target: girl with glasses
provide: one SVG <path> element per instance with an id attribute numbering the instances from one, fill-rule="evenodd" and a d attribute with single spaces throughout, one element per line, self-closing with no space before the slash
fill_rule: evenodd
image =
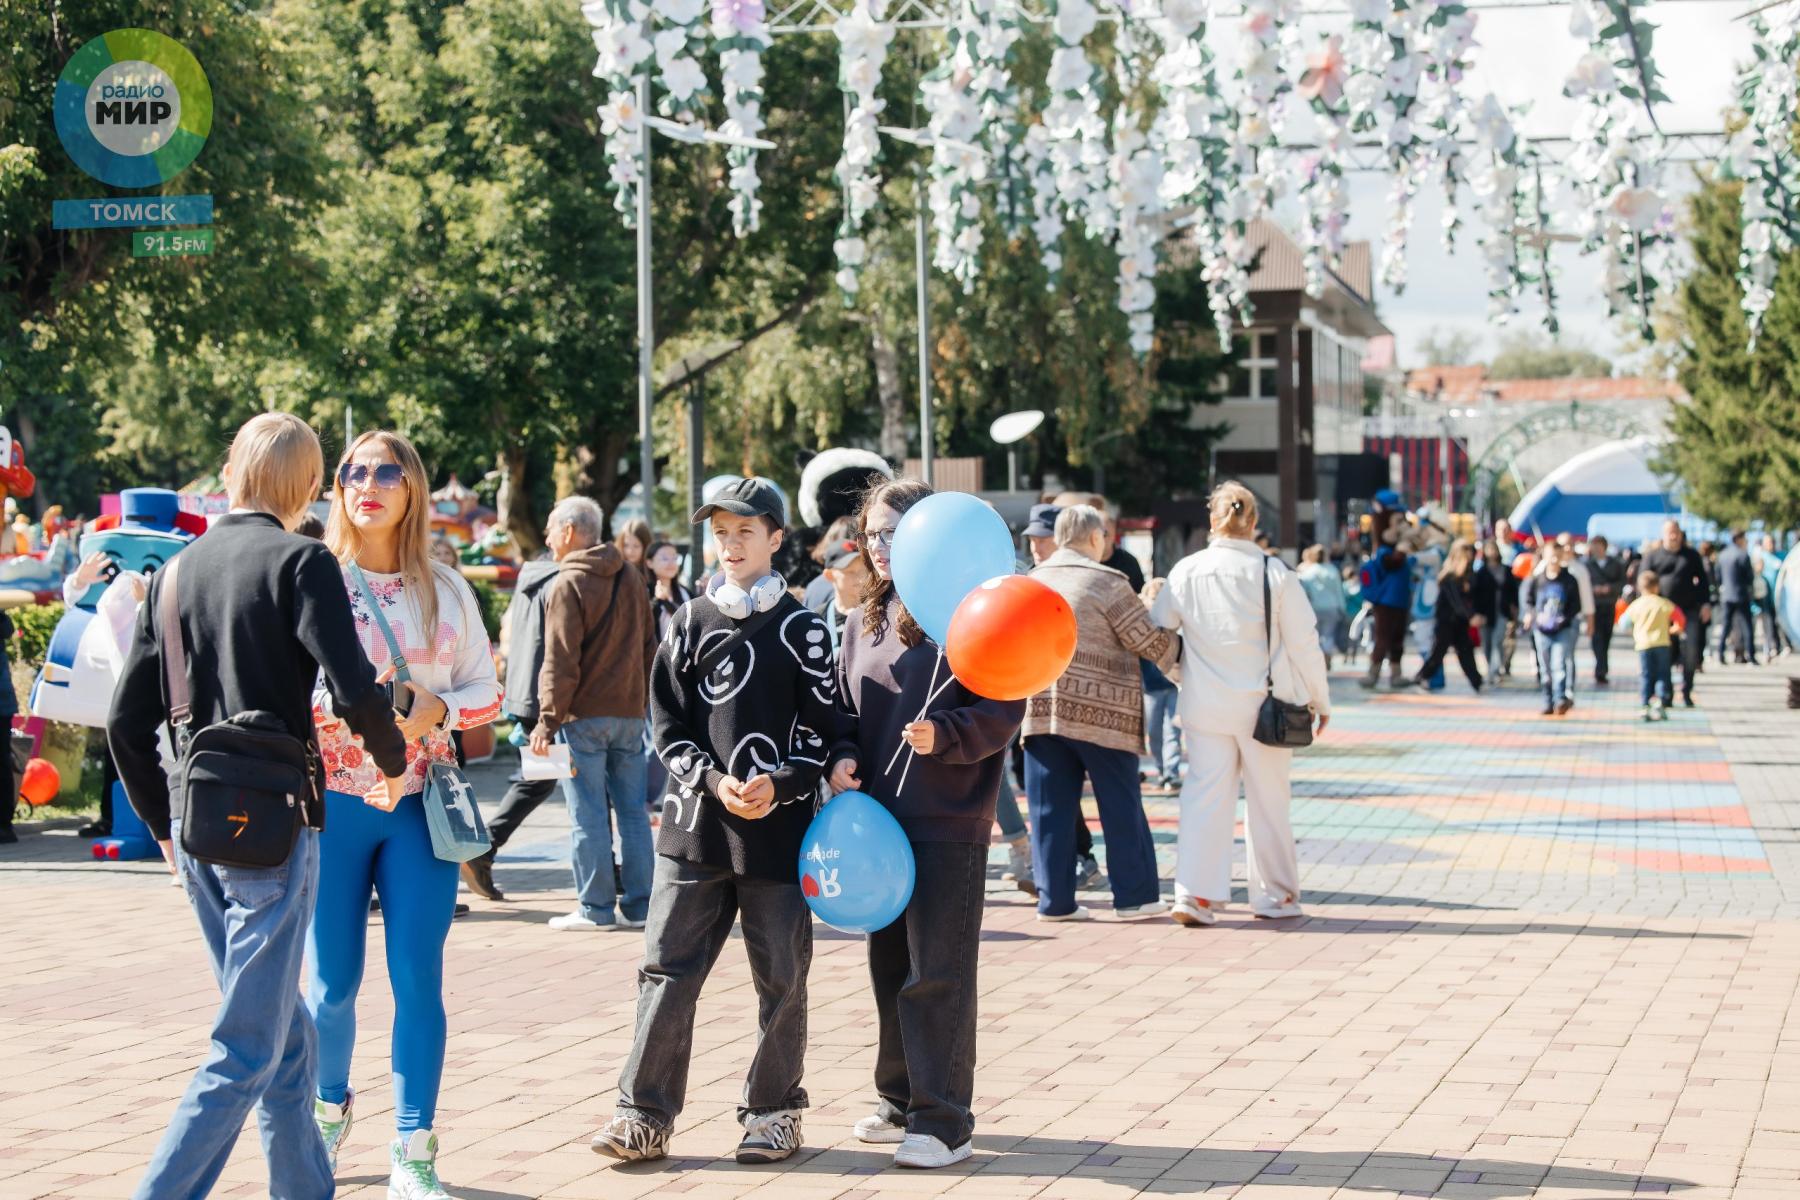
<path id="1" fill-rule="evenodd" d="M 459 866 L 434 856 L 423 803 L 430 763 L 455 763 L 450 732 L 490 723 L 499 714 L 500 690 L 477 600 L 460 574 L 431 557 L 428 478 L 416 450 L 399 434 L 374 430 L 352 442 L 337 473 L 324 540 L 339 561 L 362 648 L 394 692 L 395 721 L 408 743 L 403 795 L 386 807 L 365 800 L 373 765 L 320 696 L 316 715 L 328 780 L 326 832 L 321 837 L 320 889 L 308 943 L 307 1006 L 319 1028 L 319 1074 L 315 1118 L 333 1168 L 352 1126 L 354 1094 L 348 1081 L 355 1038 L 355 1006 L 363 974 L 371 891 L 380 898 L 389 978 L 395 1002 L 392 1055 L 396 1133 L 389 1155 L 391 1200 L 444 1200 L 436 1172 L 435 1105 L 444 1062 L 446 1020 L 442 995 L 443 948 L 455 907 Z M 380 618 L 384 618 L 403 654 L 411 681 L 399 681 Z"/>

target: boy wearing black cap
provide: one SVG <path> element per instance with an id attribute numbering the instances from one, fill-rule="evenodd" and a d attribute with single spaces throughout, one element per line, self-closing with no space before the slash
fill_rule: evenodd
<path id="1" fill-rule="evenodd" d="M 704 982 L 739 916 L 759 1003 L 760 1031 L 738 1114 L 746 1131 L 735 1156 L 740 1163 L 775 1163 L 801 1146 L 801 1111 L 808 1103 L 801 1082 L 806 1035 L 806 980 L 812 949 L 811 915 L 799 886 L 797 864 L 827 746 L 841 733 L 828 629 L 793 598 L 770 564 L 783 539 L 784 507 L 773 486 L 754 479 L 736 482 L 693 517 L 710 523 L 722 572 L 676 613 L 656 656 L 650 685 L 655 747 L 668 772 L 642 966 L 634 1045 L 623 1069 L 617 1112 L 592 1142 L 595 1151 L 628 1162 L 663 1157 L 685 1097 L 695 1009 Z"/>

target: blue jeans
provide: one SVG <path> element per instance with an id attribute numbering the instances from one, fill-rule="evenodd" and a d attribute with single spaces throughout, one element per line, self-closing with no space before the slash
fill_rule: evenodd
<path id="1" fill-rule="evenodd" d="M 391 813 L 382 811 L 359 796 L 331 792 L 326 795 L 326 830 L 320 841 L 320 890 L 307 940 L 309 955 L 304 1001 L 319 1030 L 318 1097 L 341 1105 L 347 1095 L 356 1036 L 356 1005 L 364 973 L 371 892 L 380 895 L 389 982 L 394 1000 L 391 1052 L 396 1131 L 402 1135 L 433 1128 L 445 1057 L 447 1021 L 443 996 L 443 953 L 456 903 L 458 866 L 434 856 L 421 795 L 405 795 Z"/>
<path id="2" fill-rule="evenodd" d="M 1136 753 L 1054 735 L 1035 735 L 1025 739 L 1027 789 L 1036 880 L 1039 887 L 1038 912 L 1048 915 L 1065 915 L 1075 910 L 1076 827 L 1082 820 L 1080 803 L 1084 777 L 1091 779 L 1105 839 L 1106 867 L 1116 908 L 1136 907 L 1158 901 L 1160 889 L 1154 845 L 1144 812 Z"/>
<path id="3" fill-rule="evenodd" d="M 1183 748 L 1181 730 L 1175 721 L 1180 693 L 1177 688 L 1146 692 L 1146 732 L 1151 757 L 1161 778 L 1169 780 L 1180 780 L 1183 761 Z"/>
<path id="4" fill-rule="evenodd" d="M 197 863 L 180 850 L 181 822 L 172 830 L 177 867 L 200 927 L 223 998 L 212 1027 L 210 1053 L 193 1078 L 135 1194 L 141 1200 L 206 1196 L 215 1185 L 251 1108 L 256 1111 L 270 1178 L 269 1195 L 280 1200 L 318 1200 L 334 1196 L 335 1184 L 312 1114 L 316 1039 L 313 1023 L 298 999 L 302 956 L 318 880 L 318 834 L 303 829 L 287 862 L 276 868 L 248 870 Z"/>
<path id="5" fill-rule="evenodd" d="M 1665 645 L 1639 651 L 1640 665 L 1640 704 L 1648 705 L 1653 695 L 1660 697 L 1665 705 L 1672 705 L 1672 674 L 1673 652 L 1671 646 Z"/>
<path id="6" fill-rule="evenodd" d="M 1534 628 L 1533 635 L 1547 705 L 1561 700 L 1572 699 L 1574 658 L 1578 629 L 1572 622 L 1554 634 L 1547 634 Z"/>
<path id="7" fill-rule="evenodd" d="M 615 922 L 615 903 L 625 918 L 642 922 L 648 913 L 655 854 L 645 806 L 645 760 L 643 752 L 644 718 L 595 717 L 572 720 L 558 731 L 568 745 L 575 776 L 562 784 L 571 819 L 571 860 L 581 913 L 602 925 Z M 614 887 L 611 828 L 616 821 L 620 841 L 622 897 Z"/>

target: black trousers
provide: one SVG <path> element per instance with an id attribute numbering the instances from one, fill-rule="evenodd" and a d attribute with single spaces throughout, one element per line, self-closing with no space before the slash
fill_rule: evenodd
<path id="1" fill-rule="evenodd" d="M 1738 652 L 1754 663 L 1756 659 L 1754 622 L 1750 601 L 1724 601 L 1722 605 L 1718 651 L 1721 662 L 1727 661 L 1727 647 L 1731 640 L 1734 630 L 1741 631 Z"/>
<path id="2" fill-rule="evenodd" d="M 1679 636 L 1679 655 L 1682 679 L 1682 694 L 1684 699 L 1691 698 L 1694 682 L 1706 646 L 1706 630 L 1699 608 L 1682 610 L 1686 623 L 1686 631 Z"/>
<path id="3" fill-rule="evenodd" d="M 0 748 L 0 781 L 0 831 L 11 831 L 18 799 L 18 782 L 14 777 L 14 766 L 10 744 Z"/>
<path id="4" fill-rule="evenodd" d="M 1399 671 L 1405 646 L 1408 622 L 1408 613 L 1406 609 L 1377 604 L 1373 606 L 1374 640 L 1369 669 L 1370 678 L 1377 676 L 1384 661 L 1392 661 L 1394 673 Z"/>
<path id="5" fill-rule="evenodd" d="M 969 1141 L 975 1128 L 972 1110 L 976 1056 L 977 966 L 985 893 L 987 847 L 968 844 L 913 842 L 917 881 L 907 909 L 892 925 L 868 936 L 867 949 L 879 1027 L 875 1079 L 880 1114 L 912 1133 L 931 1135 L 953 1149 Z"/>
<path id="6" fill-rule="evenodd" d="M 1473 687 L 1478 690 L 1482 687 L 1483 680 L 1478 666 L 1473 638 L 1467 621 L 1454 618 L 1448 620 L 1438 620 L 1434 625 L 1433 646 L 1417 675 L 1422 681 L 1434 675 L 1450 652 L 1454 651 L 1465 675 Z"/>
<path id="7" fill-rule="evenodd" d="M 1609 657 L 1611 641 L 1614 635 L 1615 619 L 1613 606 L 1606 604 L 1596 604 L 1591 645 L 1595 661 L 1594 675 L 1597 682 L 1604 682 L 1608 679 L 1610 671 Z"/>
<path id="8" fill-rule="evenodd" d="M 535 809 L 558 790 L 558 781 L 553 779 L 541 780 L 518 779 L 511 782 L 498 811 L 488 823 L 492 847 L 484 857 L 491 863 L 497 853 Z M 521 724 L 528 736 L 535 726 L 536 718 L 521 718 Z"/>

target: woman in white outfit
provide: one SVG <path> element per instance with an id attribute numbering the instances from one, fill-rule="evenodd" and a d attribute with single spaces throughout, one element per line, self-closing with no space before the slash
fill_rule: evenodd
<path id="1" fill-rule="evenodd" d="M 1325 661 L 1319 645 L 1313 609 L 1296 575 L 1276 557 L 1266 555 L 1252 540 L 1258 520 L 1255 498 L 1242 484 L 1227 481 L 1210 498 L 1211 535 L 1207 548 L 1178 562 L 1154 601 L 1150 617 L 1160 627 L 1180 630 L 1184 641 L 1179 715 L 1188 744 L 1189 772 L 1182 786 L 1173 919 L 1188 926 L 1212 925 L 1229 899 L 1234 820 L 1240 779 L 1247 799 L 1246 838 L 1249 902 L 1257 918 L 1301 916 L 1299 870 L 1289 816 L 1291 751 L 1259 744 L 1251 735 L 1271 676 L 1278 699 L 1311 707 L 1322 733 L 1329 720 L 1330 702 Z M 1263 574 L 1268 573 L 1271 635 L 1264 634 Z"/>

